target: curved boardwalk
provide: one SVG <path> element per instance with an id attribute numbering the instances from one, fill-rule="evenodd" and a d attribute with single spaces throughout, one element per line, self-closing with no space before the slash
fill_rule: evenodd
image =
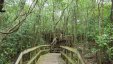
<path id="1" fill-rule="evenodd" d="M 49 54 L 42 55 L 37 62 L 37 64 L 66 64 L 61 57 L 61 54 L 59 53 L 47 53 Z"/>

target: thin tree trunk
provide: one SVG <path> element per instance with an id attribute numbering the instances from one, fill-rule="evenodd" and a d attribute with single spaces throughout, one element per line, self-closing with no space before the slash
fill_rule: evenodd
<path id="1" fill-rule="evenodd" d="M 112 23 L 113 21 L 113 0 L 111 0 L 112 4 L 111 6 L 111 10 L 110 19 Z"/>

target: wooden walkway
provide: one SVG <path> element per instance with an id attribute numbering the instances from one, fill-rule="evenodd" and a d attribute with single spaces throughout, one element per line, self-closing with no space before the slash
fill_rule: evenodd
<path id="1" fill-rule="evenodd" d="M 66 64 L 61 57 L 61 54 L 59 53 L 47 53 L 49 54 L 42 55 L 37 62 L 37 64 Z"/>
<path id="2" fill-rule="evenodd" d="M 80 54 L 79 53 L 76 48 L 74 48 L 66 46 L 61 46 L 59 47 L 63 49 L 61 50 L 65 50 L 60 52 L 62 53 L 56 53 L 55 52 L 53 53 L 48 52 L 50 51 L 49 47 L 50 49 L 50 45 L 41 45 L 39 46 L 38 46 L 31 48 L 25 50 L 21 52 L 18 58 L 15 63 L 16 64 L 68 64 L 66 63 L 71 64 L 85 64 L 85 63 Z M 28 57 L 28 59 L 26 59 L 25 60 L 26 56 L 25 57 L 24 59 L 24 54 L 25 56 L 26 54 Z M 34 53 L 35 51 L 35 55 L 30 55 L 33 53 Z M 62 57 L 65 59 L 65 61 L 62 59 Z M 42 55 L 44 54 L 42 53 L 48 53 L 46 54 Z M 37 51 L 38 49 L 39 51 L 38 52 Z M 61 54 L 62 54 L 62 56 L 61 58 Z M 37 53 L 37 54 L 36 55 L 36 51 Z M 65 52 L 66 50 L 66 54 Z M 30 54 L 28 54 L 29 52 Z"/>

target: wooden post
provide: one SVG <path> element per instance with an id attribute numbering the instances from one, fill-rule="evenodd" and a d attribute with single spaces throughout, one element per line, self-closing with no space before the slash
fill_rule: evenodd
<path id="1" fill-rule="evenodd" d="M 22 57 L 19 64 L 23 64 L 23 59 Z"/>

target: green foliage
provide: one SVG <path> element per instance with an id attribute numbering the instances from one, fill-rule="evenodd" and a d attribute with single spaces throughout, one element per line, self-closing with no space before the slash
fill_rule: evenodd
<path id="1" fill-rule="evenodd" d="M 109 39 L 107 38 L 109 38 L 107 34 L 102 34 L 104 35 L 99 36 L 98 35 L 96 40 L 98 41 L 96 41 L 98 46 L 104 50 L 106 46 L 106 49 L 108 47 Z"/>
<path id="2" fill-rule="evenodd" d="M 7 64 L 6 60 L 7 61 L 9 62 L 14 61 L 14 60 L 17 55 L 18 57 L 18 53 L 27 48 L 29 48 L 40 44 L 44 44 L 44 40 L 42 38 L 42 32 L 55 32 L 53 31 L 57 28 L 62 29 L 65 33 L 66 34 L 74 34 L 75 37 L 81 38 L 83 38 L 79 41 L 86 42 L 87 39 L 88 40 L 88 44 L 90 44 L 92 41 L 96 43 L 96 47 L 92 47 L 91 50 L 91 51 L 95 51 L 97 52 L 99 50 L 104 51 L 106 56 L 111 60 L 113 57 L 113 47 L 111 44 L 111 42 L 113 41 L 109 40 L 113 38 L 113 36 L 111 35 L 113 32 L 111 28 L 111 25 L 109 17 L 110 16 L 111 6 L 110 4 L 104 4 L 104 7 L 100 6 L 98 9 L 98 4 L 94 1 L 96 0 L 46 0 L 38 0 L 38 1 L 34 9 L 32 5 L 30 8 L 30 4 L 25 3 L 25 0 L 22 0 L 23 3 L 22 3 L 18 0 L 7 0 L 6 3 L 5 8 L 7 12 L 3 13 L 0 13 L 0 31 L 4 31 L 5 32 L 16 24 L 22 19 L 25 17 L 22 15 L 20 14 L 24 14 L 28 12 L 28 10 L 33 8 L 32 12 L 30 14 L 22 24 L 17 31 L 8 35 L 3 39 L 1 39 L 2 41 L 0 47 L 0 64 Z M 19 17 L 17 16 L 21 15 L 16 21 L 14 21 L 15 17 Z M 57 26 L 54 28 L 55 24 Z M 99 12 L 99 8 L 100 10 L 100 15 Z M 0 37 L 2 36 L 0 33 Z M 12 58 L 14 58 L 14 59 L 10 60 Z M 89 42 L 90 40 L 91 42 Z"/>

